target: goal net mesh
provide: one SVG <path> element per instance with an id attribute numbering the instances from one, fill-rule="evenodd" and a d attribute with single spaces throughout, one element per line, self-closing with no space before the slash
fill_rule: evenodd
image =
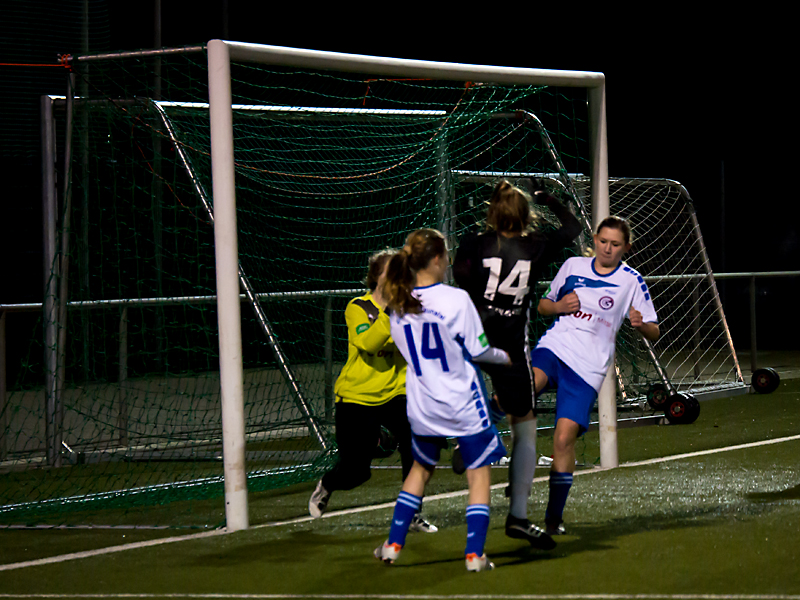
<path id="1" fill-rule="evenodd" d="M 44 314 L 6 401 L 0 474 L 0 523 L 205 526 L 223 522 L 222 449 L 206 59 L 201 52 L 156 57 L 77 61 L 69 170 L 58 175 L 71 182 L 60 202 L 58 274 L 67 292 L 54 300 L 64 314 Z M 238 233 L 241 271 L 256 299 L 242 298 L 242 321 L 248 489 L 255 493 L 317 478 L 335 462 L 332 385 L 348 351 L 343 312 L 348 299 L 360 294 L 368 256 L 380 248 L 401 246 L 408 232 L 422 226 L 442 229 L 454 250 L 460 237 L 482 221 L 489 194 L 498 177 L 545 176 L 553 192 L 578 212 L 590 213 L 587 179 L 566 175 L 588 172 L 586 90 L 380 77 L 233 63 L 232 76 Z M 693 311 L 674 299 L 708 296 L 692 281 L 651 284 L 665 333 L 654 349 L 670 356 L 664 368 L 687 389 L 695 385 L 705 356 L 722 363 L 729 358 L 718 332 L 719 316 L 703 308 L 694 320 L 700 332 L 683 322 Z M 620 183 L 612 185 L 612 211 L 630 217 L 642 232 L 670 219 L 665 192 Z M 627 333 L 620 341 L 621 407 L 635 407 L 649 384 L 660 380 L 652 357 Z M 678 235 L 654 233 L 630 262 L 646 275 L 673 273 Z M 63 361 L 54 369 L 43 364 L 43 329 L 49 321 L 64 331 Z M 46 379 L 55 376 L 60 383 L 55 412 L 46 410 Z M 66 116 L 57 112 L 57 134 L 62 153 Z M 714 350 L 704 345 L 705 331 L 714 329 Z M 545 133 L 559 153 L 555 161 L 542 138 Z M 554 216 L 544 213 L 543 227 L 557 226 Z M 547 324 L 537 320 L 531 334 L 539 335 Z M 702 272 L 680 265 L 682 275 Z M 46 435 L 48 422 L 58 436 Z"/>

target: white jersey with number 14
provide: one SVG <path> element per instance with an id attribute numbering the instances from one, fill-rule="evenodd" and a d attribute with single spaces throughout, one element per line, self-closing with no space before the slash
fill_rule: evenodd
<path id="1" fill-rule="evenodd" d="M 468 295 L 465 291 L 439 283 L 434 285 L 415 289 L 413 293 L 422 302 L 422 314 L 407 314 L 401 317 L 396 314 L 390 316 L 392 340 L 408 363 L 406 379 L 408 417 L 413 433 L 419 436 L 443 436 L 452 437 L 473 435 L 490 427 L 485 388 L 471 358 L 484 354 L 489 348 L 478 313 Z"/>

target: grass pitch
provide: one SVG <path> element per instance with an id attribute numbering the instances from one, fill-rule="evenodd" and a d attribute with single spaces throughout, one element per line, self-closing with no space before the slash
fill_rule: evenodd
<path id="1" fill-rule="evenodd" d="M 175 531 L 63 530 L 29 531 L 0 531 L 0 564 L 6 569 L 21 561 L 50 557 L 60 562 L 0 571 L 0 594 L 13 596 L 50 594 L 142 597 L 240 595 L 275 598 L 340 597 L 400 598 L 627 597 L 693 598 L 800 597 L 800 401 L 800 380 L 785 382 L 770 396 L 751 395 L 703 402 L 701 416 L 694 425 L 644 427 L 619 431 L 620 463 L 639 463 L 606 471 L 588 468 L 576 477 L 565 513 L 568 535 L 558 538 L 558 548 L 548 553 L 532 550 L 502 534 L 507 502 L 500 487 L 492 493 L 492 522 L 485 549 L 497 566 L 494 572 L 467 574 L 463 561 L 466 497 L 455 494 L 437 500 L 434 495 L 465 489 L 465 478 L 455 476 L 446 466 L 438 470 L 429 488 L 424 514 L 441 529 L 437 534 L 411 534 L 398 562 L 389 568 L 373 559 L 371 552 L 386 537 L 392 508 L 371 508 L 394 499 L 401 486 L 397 469 L 376 469 L 370 482 L 351 492 L 336 492 L 330 510 L 352 509 L 356 511 L 315 521 L 304 520 L 312 483 L 251 495 L 251 530 L 189 540 L 61 561 L 58 555 L 177 535 Z M 548 483 L 537 479 L 530 500 L 530 518 L 541 523 Z M 540 454 L 550 454 L 548 437 L 540 437 Z M 495 482 L 505 482 L 507 470 L 494 469 Z M 779 443 L 760 443 L 792 437 Z"/>

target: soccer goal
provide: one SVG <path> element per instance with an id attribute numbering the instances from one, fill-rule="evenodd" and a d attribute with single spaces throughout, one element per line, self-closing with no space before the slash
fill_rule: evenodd
<path id="1" fill-rule="evenodd" d="M 6 402 L 0 484 L 0 523 L 119 523 L 248 527 L 247 494 L 318 478 L 335 460 L 332 384 L 346 356 L 345 303 L 360 291 L 368 254 L 385 246 L 400 246 L 409 231 L 426 226 L 442 229 L 454 250 L 460 237 L 482 219 L 489 194 L 496 179 L 541 176 L 584 222 L 583 245 L 590 239 L 591 223 L 613 211 L 633 218 L 662 211 L 665 183 L 640 184 L 611 179 L 611 196 L 606 164 L 603 74 L 434 63 L 214 41 L 203 47 L 74 58 L 74 82 L 67 97 L 44 99 L 55 115 L 42 128 L 58 137 L 44 145 L 54 151 L 43 159 L 45 172 L 57 171 L 64 188 L 46 187 L 53 232 L 47 272 L 48 287 L 38 339 Z M 667 332 L 653 348 L 626 336 L 618 347 L 618 366 L 601 406 L 601 433 L 612 442 L 616 410 L 640 409 L 650 384 L 667 381 L 677 389 L 698 389 L 697 377 L 675 380 L 674 372 L 706 371 L 704 356 L 723 356 L 719 310 L 703 308 L 674 344 Z M 672 259 L 651 272 L 662 279 L 665 306 L 677 290 L 669 281 L 712 283 L 714 279 Z M 685 246 L 685 239 L 656 233 L 671 215 L 642 227 L 657 230 L 642 256 L 671 256 L 670 242 Z M 663 323 L 692 312 L 690 290 Z M 657 262 L 636 256 L 630 260 L 643 273 Z M 603 465 L 617 462 L 613 443 L 603 451 Z M 707 331 L 714 331 L 715 350 L 708 350 Z M 225 493 L 224 515 L 217 499 Z"/>
<path id="2" fill-rule="evenodd" d="M 220 316 L 220 367 L 224 424 L 227 416 L 230 420 L 230 443 L 226 442 L 226 497 L 228 526 L 234 529 L 247 527 L 246 490 L 243 466 L 234 471 L 235 465 L 243 465 L 243 444 L 244 422 L 241 416 L 242 392 L 238 265 L 234 133 L 232 103 L 231 66 L 232 61 L 292 67 L 308 67 L 325 71 L 340 71 L 376 76 L 380 78 L 395 78 L 486 83 L 513 86 L 555 85 L 589 88 L 589 129 L 595 152 L 591 167 L 593 204 L 600 214 L 608 210 L 604 91 L 604 78 L 601 74 L 434 64 L 424 62 L 341 55 L 250 45 L 213 40 L 208 44 L 211 151 L 214 200 L 218 306 Z M 445 191 L 443 174 L 437 173 L 433 178 L 427 177 L 435 198 Z M 385 167 L 369 173 L 358 173 L 351 177 L 376 181 L 386 172 Z M 408 147 L 406 159 L 388 167 L 393 170 L 414 159 L 416 151 Z M 427 142 L 437 144 L 442 140 L 443 129 L 437 129 Z M 458 100 L 450 114 L 438 120 L 458 120 Z M 436 163 L 451 159 L 443 148 L 435 156 Z M 483 148 L 475 147 L 476 157 L 484 152 Z M 329 178 L 326 173 L 316 177 Z"/>

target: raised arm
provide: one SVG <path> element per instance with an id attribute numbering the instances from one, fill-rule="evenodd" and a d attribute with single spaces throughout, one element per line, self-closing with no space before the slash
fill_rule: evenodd
<path id="1" fill-rule="evenodd" d="M 573 213 L 561 202 L 546 191 L 542 180 L 537 178 L 533 178 L 530 183 L 533 199 L 538 204 L 548 207 L 558 219 L 562 226 L 549 237 L 562 245 L 567 245 L 581 233 L 581 227 L 580 223 Z"/>

